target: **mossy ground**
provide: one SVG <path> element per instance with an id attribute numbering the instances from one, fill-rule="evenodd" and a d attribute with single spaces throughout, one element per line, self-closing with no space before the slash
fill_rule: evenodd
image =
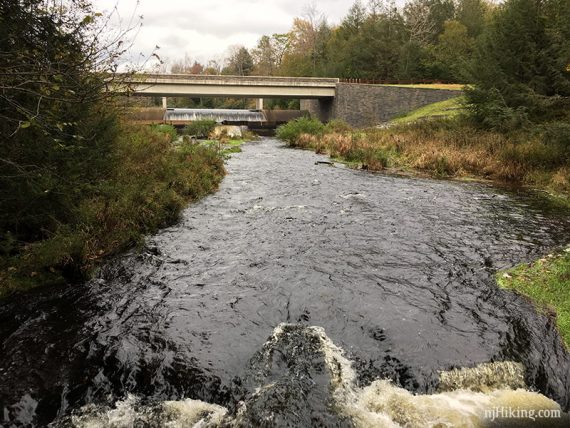
<path id="1" fill-rule="evenodd" d="M 539 310 L 549 313 L 556 313 L 556 322 L 562 337 L 567 347 L 570 348 L 570 247 L 561 253 L 547 256 L 530 264 L 523 264 L 497 274 L 497 282 L 501 287 L 514 290 L 531 298 L 536 304 Z"/>

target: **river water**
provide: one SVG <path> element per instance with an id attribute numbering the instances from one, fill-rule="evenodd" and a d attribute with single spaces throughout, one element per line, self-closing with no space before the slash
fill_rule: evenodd
<path id="1" fill-rule="evenodd" d="M 148 238 L 143 251 L 127 254 L 108 263 L 94 280 L 82 286 L 45 289 L 0 301 L 0 421 L 6 426 L 188 426 L 430 426 L 485 425 L 481 415 L 485 408 L 504 404 L 568 410 L 570 406 L 570 360 L 549 317 L 537 313 L 526 298 L 496 288 L 494 272 L 537 257 L 570 242 L 569 215 L 548 209 L 531 194 L 518 194 L 481 184 L 398 177 L 328 166 L 324 156 L 287 148 L 273 138 L 247 144 L 227 162 L 228 174 L 218 192 L 187 208 L 178 224 Z M 444 385 L 445 375 L 457 375 L 455 386 Z"/>

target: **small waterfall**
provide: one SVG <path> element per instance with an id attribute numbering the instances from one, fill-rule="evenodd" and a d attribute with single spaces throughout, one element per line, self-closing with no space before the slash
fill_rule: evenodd
<path id="1" fill-rule="evenodd" d="M 505 423 L 509 426 L 545 426 L 532 424 L 536 421 L 552 426 L 567 426 L 568 415 L 562 414 L 557 403 L 541 394 L 525 389 L 524 370 L 521 364 L 510 362 L 495 362 L 483 364 L 473 368 L 463 368 L 440 373 L 439 393 L 424 395 L 416 395 L 384 379 L 377 380 L 363 389 L 356 385 L 356 372 L 340 347 L 336 346 L 321 327 L 309 327 L 291 324 L 279 324 L 261 350 L 251 358 L 249 374 L 243 383 L 251 383 L 252 390 L 237 406 L 234 416 L 224 407 L 195 400 L 167 401 L 153 405 L 143 404 L 140 398 L 129 396 L 111 409 L 90 405 L 53 426 L 92 428 L 103 426 L 118 428 L 137 426 L 197 427 L 298 426 L 324 422 L 324 426 L 354 426 L 363 428 L 394 427 L 483 427 Z M 500 419 L 501 413 L 496 409 L 514 409 L 530 417 L 519 420 Z M 539 409 L 561 414 L 557 418 L 537 420 Z M 321 411 L 315 414 L 315 405 Z"/>
<path id="2" fill-rule="evenodd" d="M 263 112 L 259 110 L 222 109 L 189 109 L 177 108 L 175 109 L 167 109 L 164 116 L 164 120 L 173 122 L 180 121 L 215 120 L 217 123 L 230 122 L 263 122 L 267 120 Z"/>

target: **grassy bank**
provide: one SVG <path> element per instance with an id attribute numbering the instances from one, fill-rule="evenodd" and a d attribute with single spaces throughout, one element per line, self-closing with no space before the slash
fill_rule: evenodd
<path id="1" fill-rule="evenodd" d="M 494 180 L 514 184 L 531 186 L 566 196 L 570 195 L 570 125 L 562 122 L 556 122 L 508 133 L 482 130 L 471 125 L 460 117 L 452 118 L 441 118 L 395 125 L 385 129 L 374 128 L 361 130 L 352 130 L 345 124 L 334 121 L 325 126 L 313 120 L 301 119 L 290 123 L 278 129 L 278 137 L 286 141 L 290 146 L 314 150 L 345 162 L 352 166 L 375 171 L 387 169 L 403 172 L 420 173 L 439 178 L 470 178 Z"/>
<path id="2" fill-rule="evenodd" d="M 562 337 L 567 347 L 570 348 L 570 247 L 565 251 L 556 255 L 550 255 L 533 263 L 520 265 L 505 272 L 500 272 L 497 276 L 497 282 L 501 287 L 515 290 L 520 293 L 531 298 L 537 305 L 538 309 L 549 314 L 556 313 L 556 322 Z"/>
<path id="3" fill-rule="evenodd" d="M 89 184 L 82 183 L 82 194 L 77 199 L 67 222 L 60 222 L 55 229 L 42 235 L 41 239 L 25 242 L 15 239 L 9 231 L 0 240 L 0 297 L 13 291 L 44 285 L 85 280 L 101 260 L 139 243 L 144 235 L 175 221 L 181 211 L 189 202 L 197 200 L 215 189 L 224 175 L 223 160 L 219 153 L 212 148 L 198 144 L 184 143 L 174 146 L 171 141 L 176 134 L 172 127 L 130 127 L 123 125 L 108 157 L 112 165 L 105 177 L 99 177 Z"/>
<path id="4" fill-rule="evenodd" d="M 457 117 L 463 110 L 462 102 L 464 101 L 464 97 L 456 97 L 443 101 L 427 105 L 404 115 L 393 120 L 393 124 L 402 124 L 411 123 L 420 120 L 425 120 L 429 118 L 450 118 Z"/>

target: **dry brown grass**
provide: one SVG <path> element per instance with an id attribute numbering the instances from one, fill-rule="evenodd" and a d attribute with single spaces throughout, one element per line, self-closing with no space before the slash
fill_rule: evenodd
<path id="1" fill-rule="evenodd" d="M 539 134 L 535 135 L 516 133 L 510 135 L 477 129 L 466 125 L 456 125 L 449 126 L 431 123 L 425 123 L 386 129 L 375 129 L 327 134 L 320 136 L 304 134 L 299 137 L 296 143 L 298 147 L 314 149 L 318 153 L 322 153 L 371 170 L 381 170 L 387 167 L 411 170 L 418 170 L 436 177 L 465 177 L 478 178 L 529 185 L 547 189 L 557 193 L 570 194 L 570 168 L 567 148 L 545 143 Z"/>

